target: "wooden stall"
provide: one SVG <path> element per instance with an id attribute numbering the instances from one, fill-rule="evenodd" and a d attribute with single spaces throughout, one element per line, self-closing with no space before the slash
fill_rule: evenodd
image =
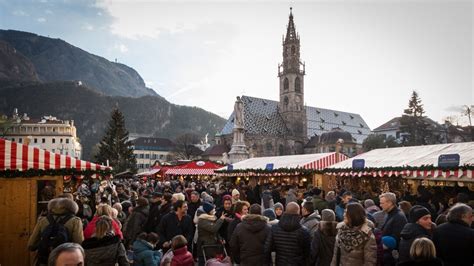
<path id="1" fill-rule="evenodd" d="M 334 152 L 330 153 L 325 153 L 281 156 L 267 157 L 258 157 L 245 160 L 228 166 L 218 170 L 217 176 L 222 177 L 232 178 L 237 182 L 244 179 L 252 184 L 258 182 L 265 183 L 292 184 L 296 184 L 301 187 L 306 187 L 308 184 L 316 187 L 324 187 L 327 182 L 324 180 L 320 170 L 339 162 L 348 159 L 346 155 L 339 153 Z"/>
<path id="2" fill-rule="evenodd" d="M 33 254 L 27 250 L 27 243 L 36 223 L 38 217 L 42 210 L 46 210 L 48 201 L 63 192 L 64 175 L 79 175 L 110 174 L 107 167 L 76 159 L 68 156 L 52 153 L 48 151 L 2 139 L 0 139 L 0 211 L 1 215 L 0 222 L 0 265 L 33 265 Z"/>
<path id="3" fill-rule="evenodd" d="M 421 185 L 428 187 L 440 187 L 451 186 L 466 187 L 474 192 L 474 181 L 473 177 L 474 165 L 474 142 L 467 142 L 463 143 L 455 143 L 380 149 L 376 149 L 331 166 L 324 170 L 324 179 L 328 181 L 330 189 L 334 189 L 338 186 L 343 186 L 354 191 L 370 190 L 389 191 L 398 191 L 411 190 L 412 193 L 416 192 L 416 188 Z"/>

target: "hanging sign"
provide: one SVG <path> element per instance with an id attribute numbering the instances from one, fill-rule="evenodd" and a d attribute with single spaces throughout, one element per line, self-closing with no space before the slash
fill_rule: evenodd
<path id="1" fill-rule="evenodd" d="M 266 164 L 265 170 L 273 170 L 274 164 L 273 163 L 270 163 Z"/>
<path id="2" fill-rule="evenodd" d="M 438 167 L 458 167 L 460 162 L 460 155 L 458 154 L 443 154 L 439 156 L 438 161 Z"/>
<path id="3" fill-rule="evenodd" d="M 365 160 L 363 159 L 354 159 L 352 162 L 352 168 L 356 170 L 360 170 L 364 169 L 365 165 Z"/>
<path id="4" fill-rule="evenodd" d="M 233 165 L 231 164 L 230 163 L 227 167 L 228 172 L 229 171 L 232 171 L 233 169 Z"/>

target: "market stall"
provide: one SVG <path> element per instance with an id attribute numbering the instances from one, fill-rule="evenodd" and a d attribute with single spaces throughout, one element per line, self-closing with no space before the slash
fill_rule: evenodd
<path id="1" fill-rule="evenodd" d="M 191 161 L 186 163 L 178 165 L 168 169 L 164 174 L 169 178 L 178 178 L 182 179 L 188 177 L 196 177 L 205 179 L 209 179 L 215 175 L 215 170 L 223 167 L 223 165 L 210 161 Z"/>
<path id="2" fill-rule="evenodd" d="M 0 229 L 0 265 L 31 265 L 32 260 L 27 249 L 27 241 L 32 232 L 40 212 L 47 207 L 48 200 L 63 192 L 64 182 L 71 180 L 71 176 L 97 177 L 110 175 L 110 168 L 67 156 L 53 153 L 38 148 L 0 139 L 0 203 L 0 213 L 3 213 Z"/>
<path id="3" fill-rule="evenodd" d="M 380 149 L 376 149 L 330 166 L 324 170 L 324 174 L 330 181 L 330 189 L 341 186 L 357 191 L 373 191 L 379 189 L 383 191 L 402 191 L 408 189 L 414 191 L 419 185 L 428 186 L 452 186 L 467 187 L 471 190 L 474 190 L 473 172 L 474 168 L 474 142 L 467 142 L 463 143 L 456 143 Z"/>
<path id="4" fill-rule="evenodd" d="M 324 187 L 326 183 L 320 171 L 325 168 L 336 163 L 348 159 L 346 155 L 339 153 L 334 152 L 330 153 L 325 153 L 281 156 L 267 157 L 260 157 L 248 159 L 228 166 L 218 170 L 217 176 L 223 177 L 232 178 L 234 182 L 238 182 L 243 179 L 252 182 L 260 181 L 262 183 L 297 184 L 302 187 L 306 187 L 310 183 L 315 186 Z"/>

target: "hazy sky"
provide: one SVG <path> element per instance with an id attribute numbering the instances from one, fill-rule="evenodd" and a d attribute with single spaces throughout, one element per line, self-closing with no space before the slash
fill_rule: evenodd
<path id="1" fill-rule="evenodd" d="M 301 57 L 306 64 L 305 89 L 305 101 L 307 105 L 357 113 L 361 114 L 372 129 L 401 114 L 408 103 L 412 90 L 416 90 L 423 101 L 427 115 L 439 122 L 448 115 L 458 115 L 460 105 L 474 104 L 473 63 L 473 19 L 474 5 L 472 1 L 437 0 L 399 1 L 382 0 L 273 1 L 114 1 L 72 0 L 56 1 L 44 0 L 34 1 L 0 0 L 0 28 L 22 30 L 61 39 L 92 53 L 127 64 L 137 70 L 149 86 L 173 103 L 201 107 L 226 118 L 232 113 L 235 97 L 242 94 L 278 100 L 277 64 L 282 61 L 281 41 L 288 22 L 289 7 L 292 5 L 296 28 L 301 38 Z"/>

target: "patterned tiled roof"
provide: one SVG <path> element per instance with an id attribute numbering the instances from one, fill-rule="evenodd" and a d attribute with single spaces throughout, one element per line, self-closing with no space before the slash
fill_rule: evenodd
<path id="1" fill-rule="evenodd" d="M 371 132 L 370 128 L 359 114 L 344 112 L 340 111 L 306 106 L 307 120 L 307 126 L 308 138 L 317 135 L 319 136 L 323 133 L 328 132 L 337 127 L 352 134 L 359 145 Z M 282 118 L 278 112 L 278 102 L 265 99 L 246 96 L 241 97 L 244 104 L 244 120 L 246 133 L 250 134 L 273 135 L 275 136 L 287 134 L 288 130 Z M 234 111 L 227 121 L 221 132 L 222 135 L 231 134 L 234 126 Z"/>

